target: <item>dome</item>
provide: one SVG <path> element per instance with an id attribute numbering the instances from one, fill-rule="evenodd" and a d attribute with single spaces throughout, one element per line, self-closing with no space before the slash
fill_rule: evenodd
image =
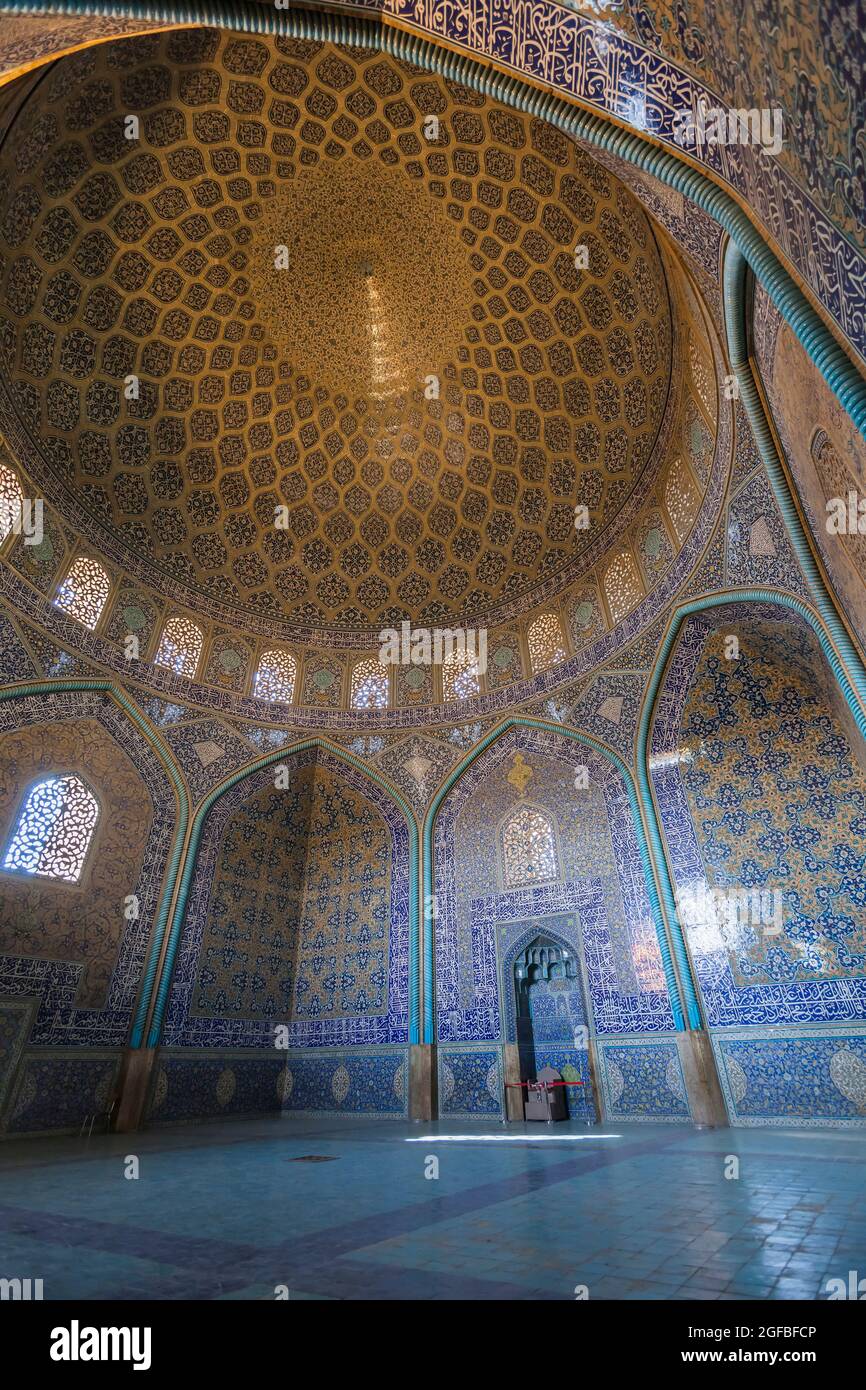
<path id="1" fill-rule="evenodd" d="M 61 60 L 31 84 L 8 125 L 0 163 L 3 424 L 55 507 L 94 548 L 141 582 L 203 616 L 288 637 L 299 627 L 336 640 L 404 619 L 421 623 L 488 623 L 534 603 L 542 584 L 566 583 L 590 546 L 614 542 L 622 512 L 652 462 L 671 389 L 673 328 L 665 265 L 647 216 L 624 186 L 552 127 L 377 53 L 183 30 L 145 40 L 104 45 Z M 587 508 L 589 526 L 575 527 L 577 506 Z"/>

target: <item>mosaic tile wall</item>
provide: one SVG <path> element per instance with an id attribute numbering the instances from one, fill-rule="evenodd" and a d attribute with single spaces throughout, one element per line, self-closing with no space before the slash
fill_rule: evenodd
<path id="1" fill-rule="evenodd" d="M 619 1042 L 601 1041 L 598 1048 L 599 1078 L 607 1122 L 619 1120 L 657 1122 L 687 1122 L 690 1116 L 686 1090 L 676 1043 L 640 1039 Z"/>
<path id="2" fill-rule="evenodd" d="M 513 1038 L 510 992 L 504 985 L 503 966 L 529 930 L 550 931 L 571 945 L 581 959 L 592 1027 L 601 1034 L 669 1030 L 673 1024 L 630 811 L 621 780 L 613 766 L 580 743 L 530 729 L 510 729 L 471 765 L 444 802 L 437 820 L 434 841 L 437 889 L 437 997 L 440 1042 Z M 505 890 L 498 831 L 509 811 L 525 801 L 551 814 L 557 833 L 557 878 L 554 882 Z M 576 767 L 588 767 L 589 787 L 575 789 Z"/>
<path id="3" fill-rule="evenodd" d="M 482 1047 L 462 1044 L 439 1048 L 437 1053 L 439 1114 L 441 1119 L 471 1119 L 480 1120 L 503 1119 L 505 1111 L 502 1048 L 495 1046 Z"/>
<path id="4" fill-rule="evenodd" d="M 684 629 L 668 677 L 653 731 L 654 780 L 677 887 L 686 896 L 683 915 L 703 1005 L 725 1075 L 727 1101 L 735 1123 L 800 1121 L 815 1096 L 814 1122 L 830 1123 L 853 1114 L 840 1080 L 857 1096 L 860 1051 L 832 1064 L 834 1028 L 866 1019 L 866 779 L 829 698 L 826 674 L 814 635 L 785 614 L 736 608 L 724 617 L 693 619 Z M 725 659 L 725 639 L 739 638 L 739 659 Z M 727 893 L 724 899 L 708 899 L 707 892 Z"/>
<path id="5" fill-rule="evenodd" d="M 104 1115 L 116 1094 L 121 1060 L 120 1051 L 81 1049 L 73 1051 L 39 1049 L 25 1053 L 21 1061 L 1 1126 L 4 1133 L 21 1134 L 51 1131 L 77 1133 L 87 1116 Z"/>
<path id="6" fill-rule="evenodd" d="M 826 531 L 828 500 L 841 497 L 847 502 L 849 491 L 866 496 L 866 443 L 764 291 L 759 290 L 755 300 L 755 341 L 760 370 L 786 457 L 813 534 L 837 592 L 862 643 L 866 644 L 866 537 L 852 530 L 840 535 Z"/>
<path id="7" fill-rule="evenodd" d="M 175 826 L 175 801 L 167 775 L 142 736 L 112 701 L 96 692 L 12 699 L 0 705 L 0 757 L 3 769 L 2 844 L 11 832 L 23 786 L 41 771 L 63 769 L 83 772 L 101 800 L 102 808 L 82 887 L 2 875 L 2 951 L 0 958 L 0 1025 L 7 1046 L 0 1049 L 0 1127 L 31 1130 L 76 1127 L 94 1108 L 95 1090 L 112 1057 L 117 1063 L 130 1026 Z M 123 901 L 128 894 L 138 897 L 138 919 L 126 920 Z"/>
<path id="8" fill-rule="evenodd" d="M 464 1116 L 501 1114 L 502 1096 L 494 1097 L 493 1059 L 502 1067 L 501 1048 L 481 1044 L 516 1040 L 514 977 L 515 958 L 539 934 L 565 946 L 580 964 L 579 979 L 565 991 L 556 1019 L 541 1019 L 534 1041 L 536 1066 L 570 1067 L 587 1083 L 585 1095 L 570 1087 L 569 1110 L 579 1118 L 594 1110 L 586 1052 L 576 1045 L 575 1031 L 586 1022 L 595 1048 L 610 1036 L 667 1033 L 673 1022 L 628 804 L 621 778 L 611 764 L 578 743 L 527 728 L 510 729 L 472 764 L 443 803 L 434 834 L 437 893 L 437 991 L 441 1113 Z M 550 815 L 556 834 L 556 880 L 523 887 L 505 888 L 501 830 L 510 813 L 525 803 Z M 576 789 L 576 767 L 588 767 L 589 787 Z M 679 1104 L 672 1096 L 668 1116 L 677 1118 Z M 655 1114 L 665 1108 L 657 1098 Z"/>
<path id="9" fill-rule="evenodd" d="M 160 1051 L 146 1111 L 148 1125 L 285 1111 L 326 1113 L 338 1115 L 375 1115 L 382 1118 L 405 1118 L 408 1113 L 408 1048 L 383 1047 L 365 1051 L 332 1049 L 259 1053 L 228 1051 Z"/>
<path id="10" fill-rule="evenodd" d="M 214 804 L 203 829 L 168 1006 L 164 1039 L 167 1047 L 262 1048 L 273 1043 L 275 1024 L 287 1024 L 292 1046 L 341 1046 L 399 1042 L 407 1039 L 409 910 L 408 829 L 402 811 L 377 784 L 323 749 L 309 749 L 245 777 Z M 279 768 L 285 768 L 285 788 L 274 787 Z"/>
<path id="11" fill-rule="evenodd" d="M 862 1127 L 866 1113 L 866 1027 L 849 1026 L 836 1029 L 781 1027 L 771 1029 L 734 1029 L 716 1035 L 713 1041 L 719 1075 L 731 1119 L 736 1125 L 791 1125 L 813 1128 L 831 1125 L 838 1128 Z"/>
<path id="12" fill-rule="evenodd" d="M 46 880 L 24 881 L 3 873 L 3 955 L 0 959 L 0 991 L 7 996 L 38 996 L 41 1001 L 30 1042 L 38 1046 L 121 1046 L 125 1039 L 156 911 L 175 820 L 175 804 L 169 780 L 146 741 L 114 703 L 101 694 L 75 692 L 9 701 L 0 706 L 0 746 L 4 751 L 6 813 L 1 827 L 5 845 L 17 808 L 16 780 L 59 765 L 83 772 L 103 802 L 102 825 L 109 838 L 101 847 L 97 839 L 85 867 L 85 886 L 54 885 Z M 138 897 L 138 919 L 125 920 L 124 899 L 130 893 Z"/>

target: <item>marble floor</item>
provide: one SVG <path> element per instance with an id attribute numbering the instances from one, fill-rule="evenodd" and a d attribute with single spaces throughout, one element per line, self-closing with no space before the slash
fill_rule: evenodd
<path id="1" fill-rule="evenodd" d="M 681 1126 L 488 1126 L 440 1122 L 429 1125 L 286 1116 L 156 1130 L 133 1136 L 12 1140 L 0 1145 L 0 1277 L 43 1278 L 45 1298 L 273 1299 L 279 1287 L 292 1299 L 574 1299 L 584 1288 L 590 1299 L 826 1299 L 828 1279 L 866 1278 L 866 1133 L 762 1130 L 697 1131 Z"/>

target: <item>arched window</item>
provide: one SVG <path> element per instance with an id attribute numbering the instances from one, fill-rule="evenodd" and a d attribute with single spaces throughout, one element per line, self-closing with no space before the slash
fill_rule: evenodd
<path id="1" fill-rule="evenodd" d="M 111 587 L 108 574 L 98 562 L 88 557 L 79 556 L 72 565 L 66 577 L 60 586 L 55 599 L 55 604 L 89 629 L 95 628 L 105 604 Z"/>
<path id="2" fill-rule="evenodd" d="M 470 652 L 454 650 L 450 652 L 442 662 L 443 699 L 447 702 L 452 700 L 472 698 L 480 693 L 480 683 L 476 658 Z"/>
<path id="3" fill-rule="evenodd" d="M 286 651 L 272 650 L 262 654 L 257 669 L 254 682 L 254 693 L 256 697 L 276 702 L 291 703 L 293 698 L 297 668 L 296 659 Z"/>
<path id="4" fill-rule="evenodd" d="M 351 707 L 357 709 L 369 709 L 386 708 L 388 704 L 388 667 L 376 658 L 368 658 L 357 663 L 352 672 L 350 700 Z"/>
<path id="5" fill-rule="evenodd" d="M 85 783 L 75 775 L 49 777 L 32 787 L 25 800 L 3 860 L 4 869 L 75 883 L 79 880 L 99 814 L 98 801 Z"/>
<path id="6" fill-rule="evenodd" d="M 557 876 L 555 837 L 551 823 L 540 811 L 530 806 L 520 806 L 503 826 L 502 845 L 505 881 L 506 887 L 515 887 L 553 881 Z"/>
<path id="7" fill-rule="evenodd" d="M 609 566 L 605 575 L 604 583 L 605 595 L 613 624 L 615 624 L 637 604 L 643 595 L 643 588 L 636 562 L 631 552 L 623 550 L 615 557 Z"/>
<path id="8" fill-rule="evenodd" d="M 532 672 L 535 673 L 565 659 L 566 653 L 561 625 L 558 617 L 553 613 L 545 613 L 538 616 L 529 627 L 527 636 Z"/>
<path id="9" fill-rule="evenodd" d="M 166 621 L 154 662 L 184 676 L 194 677 L 203 643 L 203 632 L 191 619 L 175 616 Z"/>
<path id="10" fill-rule="evenodd" d="M 678 541 L 681 545 L 690 530 L 698 510 L 700 498 L 697 488 L 682 458 L 677 456 L 672 463 L 664 486 L 664 501 Z"/>
<path id="11" fill-rule="evenodd" d="M 18 477 L 13 470 L 5 465 L 0 464 L 0 543 L 15 529 L 20 527 L 23 508 L 23 494 Z"/>

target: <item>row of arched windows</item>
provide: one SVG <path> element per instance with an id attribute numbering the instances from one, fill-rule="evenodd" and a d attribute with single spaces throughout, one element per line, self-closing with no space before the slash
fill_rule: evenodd
<path id="1" fill-rule="evenodd" d="M 95 629 L 111 591 L 111 580 L 102 565 L 91 557 L 79 556 L 74 560 L 54 599 L 56 606 L 90 630 Z M 190 617 L 175 615 L 165 621 L 153 663 L 188 678 L 195 678 L 204 644 L 204 631 Z M 270 650 L 261 656 L 253 682 L 253 694 L 258 698 L 281 703 L 293 702 L 297 672 L 297 660 L 285 650 Z M 533 675 L 564 660 L 567 655 L 563 630 L 558 614 L 545 611 L 532 622 L 527 631 L 527 645 Z M 375 657 L 361 659 L 352 670 L 349 706 L 360 710 L 386 708 L 389 702 L 389 668 Z M 634 559 L 629 552 L 622 552 L 609 567 L 605 580 L 605 592 L 612 618 L 615 622 L 634 606 L 643 593 Z M 455 650 L 442 663 L 443 701 L 464 700 L 479 695 L 481 688 L 477 660 L 470 654 Z"/>
<path id="2" fill-rule="evenodd" d="M 54 604 L 90 630 L 95 629 L 110 594 L 111 580 L 101 563 L 84 555 L 75 558 L 55 597 Z M 153 659 L 155 664 L 189 678 L 195 678 L 204 644 L 204 631 L 192 618 L 177 615 L 167 618 Z M 275 702 L 291 703 L 294 697 L 297 673 L 297 660 L 285 650 L 269 650 L 261 655 L 252 685 L 255 697 Z M 389 667 L 373 656 L 358 661 L 352 671 L 350 686 L 350 707 L 361 710 L 385 708 L 389 705 Z M 527 631 L 527 641 L 533 673 L 564 660 L 567 654 L 559 616 L 550 611 L 537 617 Z M 480 695 L 481 687 L 477 661 L 470 653 L 458 650 L 448 654 L 442 664 L 443 701 L 464 700 Z"/>
<path id="3" fill-rule="evenodd" d="M 75 558 L 55 597 L 56 606 L 91 630 L 95 629 L 110 595 L 111 579 L 99 561 L 83 555 Z M 193 619 L 178 614 L 165 622 L 154 658 L 155 664 L 192 679 L 196 676 L 204 644 L 204 631 Z M 604 598 L 614 625 L 639 603 L 645 592 L 635 556 L 625 548 L 610 561 L 603 579 Z M 289 652 L 271 649 L 261 656 L 252 685 L 255 697 L 279 703 L 291 703 L 296 695 L 297 661 Z M 670 468 L 664 490 L 665 505 L 678 542 L 682 543 L 693 521 L 701 496 L 682 458 L 676 458 Z M 527 629 L 526 638 L 532 675 L 565 660 L 568 651 L 559 615 L 548 611 L 537 616 Z M 359 661 L 351 671 L 349 707 L 361 710 L 385 708 L 389 703 L 389 673 L 387 665 L 370 656 Z M 442 697 L 445 702 L 470 699 L 482 693 L 477 661 L 468 653 L 454 652 L 442 663 Z M 10 533 L 23 502 L 20 485 L 13 471 L 0 463 L 0 542 Z"/>

